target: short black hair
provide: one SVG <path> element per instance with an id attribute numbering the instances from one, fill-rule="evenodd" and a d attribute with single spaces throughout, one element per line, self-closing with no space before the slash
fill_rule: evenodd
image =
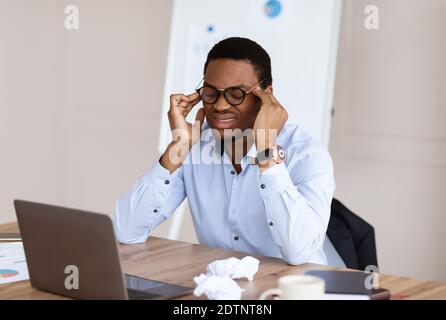
<path id="1" fill-rule="evenodd" d="M 246 60 L 252 65 L 260 81 L 263 81 L 260 86 L 264 89 L 268 86 L 272 84 L 271 59 L 266 50 L 257 43 L 249 39 L 240 37 L 230 37 L 232 38 L 227 38 L 215 44 L 209 52 L 204 66 L 204 70 L 203 74 L 205 74 L 209 63 L 213 60 L 220 59 Z"/>

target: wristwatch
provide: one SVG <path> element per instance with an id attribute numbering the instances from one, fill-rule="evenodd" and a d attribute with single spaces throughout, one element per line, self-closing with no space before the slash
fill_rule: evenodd
<path id="1" fill-rule="evenodd" d="M 258 153 L 256 158 L 251 158 L 251 163 L 257 165 L 268 162 L 271 160 L 273 160 L 278 164 L 286 160 L 286 151 L 279 145 L 275 145 L 265 150 Z"/>

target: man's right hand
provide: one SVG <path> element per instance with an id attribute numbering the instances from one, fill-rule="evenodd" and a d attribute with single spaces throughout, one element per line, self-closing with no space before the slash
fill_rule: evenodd
<path id="1" fill-rule="evenodd" d="M 172 94 L 170 97 L 170 108 L 168 112 L 168 117 L 171 130 L 173 136 L 171 142 L 162 156 L 160 160 L 161 165 L 167 169 L 171 173 L 180 167 L 193 145 L 198 141 L 200 137 L 201 127 L 205 116 L 204 109 L 202 108 L 198 110 L 194 124 L 187 122 L 186 117 L 197 103 L 201 100 L 200 95 L 196 92 L 190 95 L 178 94 Z"/>
<path id="2" fill-rule="evenodd" d="M 178 94 L 172 94 L 170 97 L 170 110 L 167 112 L 171 130 L 173 134 L 173 142 L 186 143 L 186 142 L 192 146 L 197 140 L 197 134 L 193 134 L 193 130 L 201 130 L 201 126 L 204 119 L 204 110 L 202 107 L 197 113 L 195 122 L 193 125 L 185 120 L 187 116 L 193 108 L 201 99 L 198 93 L 196 92 L 190 95 Z"/>

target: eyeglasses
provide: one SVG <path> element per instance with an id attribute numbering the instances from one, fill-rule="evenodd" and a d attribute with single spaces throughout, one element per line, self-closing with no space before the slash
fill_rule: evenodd
<path id="1" fill-rule="evenodd" d="M 218 89 L 210 85 L 205 84 L 203 87 L 199 88 L 198 87 L 205 79 L 204 77 L 197 86 L 196 92 L 200 95 L 200 97 L 204 103 L 208 104 L 212 104 L 216 103 L 222 93 L 228 103 L 233 106 L 237 106 L 243 103 L 246 95 L 252 93 L 253 89 L 264 81 L 264 79 L 255 85 L 250 89 L 246 91 L 241 88 L 237 87 L 232 87 L 224 89 Z"/>

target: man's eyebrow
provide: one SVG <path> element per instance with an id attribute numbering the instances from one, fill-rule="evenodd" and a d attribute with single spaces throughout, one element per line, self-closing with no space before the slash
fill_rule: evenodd
<path id="1" fill-rule="evenodd" d="M 237 85 L 233 85 L 229 87 L 236 87 L 244 89 L 245 91 L 249 90 L 249 87 L 247 85 L 243 84 L 239 84 Z M 203 84 L 208 85 L 217 89 L 218 89 L 218 87 L 208 82 L 209 81 L 204 80 Z"/>

